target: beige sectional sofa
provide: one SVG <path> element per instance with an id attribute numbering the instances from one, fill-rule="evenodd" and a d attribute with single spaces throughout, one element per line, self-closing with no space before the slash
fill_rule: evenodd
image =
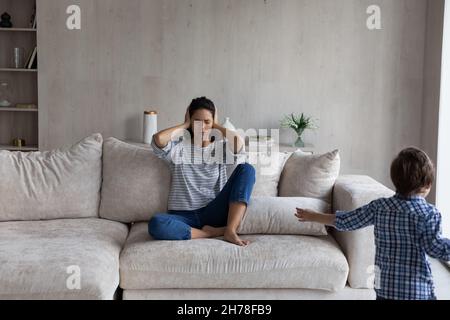
<path id="1" fill-rule="evenodd" d="M 170 184 L 170 171 L 163 161 L 155 157 L 149 149 L 129 144 L 110 138 L 104 142 L 101 134 L 94 134 L 69 149 L 38 153 L 13 153 L 0 150 L 0 299 L 284 299 L 374 299 L 374 291 L 369 288 L 374 257 L 373 229 L 369 228 L 355 232 L 342 233 L 331 230 L 323 235 L 282 234 L 278 225 L 276 234 L 246 234 L 245 238 L 251 240 L 251 245 L 245 248 L 238 247 L 218 239 L 209 239 L 180 242 L 155 241 L 148 235 L 147 222 L 155 212 L 165 212 Z M 354 209 L 377 198 L 392 195 L 392 191 L 367 176 L 341 176 L 334 181 L 330 201 L 333 209 L 348 210 Z M 267 203 L 282 203 L 281 197 L 264 198 Z M 283 170 L 296 170 L 290 162 Z M 292 224 L 298 224 L 292 211 Z M 293 176 L 295 172 L 282 172 L 288 176 Z"/>

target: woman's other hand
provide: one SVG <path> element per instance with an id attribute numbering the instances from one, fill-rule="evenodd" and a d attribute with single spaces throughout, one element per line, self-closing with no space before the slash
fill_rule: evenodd
<path id="1" fill-rule="evenodd" d="M 191 123 L 190 118 L 189 107 L 188 107 L 185 114 L 185 120 L 183 126 L 186 130 L 187 129 L 190 127 Z"/>
<path id="2" fill-rule="evenodd" d="M 215 110 L 214 121 L 214 125 L 218 125 L 219 124 L 218 115 L 218 109 L 216 106 Z"/>

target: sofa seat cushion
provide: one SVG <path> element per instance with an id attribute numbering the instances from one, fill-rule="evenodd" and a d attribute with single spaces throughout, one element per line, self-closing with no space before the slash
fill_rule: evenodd
<path id="1" fill-rule="evenodd" d="M 120 259 L 121 288 L 134 290 L 172 288 L 298 288 L 336 291 L 345 287 L 349 269 L 346 259 L 337 244 L 331 236 L 316 237 L 293 235 L 248 235 L 242 237 L 251 241 L 248 247 L 240 247 L 218 239 L 206 239 L 186 241 L 155 241 L 148 235 L 146 222 L 133 225 Z"/>
<path id="2" fill-rule="evenodd" d="M 119 255 L 128 234 L 128 227 L 121 223 L 93 218 L 86 219 L 54 220 L 32 222 L 0 222 L 0 299 L 112 299 L 119 283 Z"/>

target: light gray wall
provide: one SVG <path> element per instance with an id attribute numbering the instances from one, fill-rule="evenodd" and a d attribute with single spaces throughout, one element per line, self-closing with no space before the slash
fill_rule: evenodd
<path id="1" fill-rule="evenodd" d="M 445 0 L 434 0 L 428 2 L 427 34 L 426 41 L 424 76 L 424 100 L 422 114 L 422 147 L 429 155 L 436 165 L 437 159 L 437 144 L 438 138 L 439 116 L 440 89 L 441 71 L 442 49 L 444 9 Z M 434 186 L 428 200 L 435 203 L 436 199 L 436 191 Z"/>
<path id="2" fill-rule="evenodd" d="M 446 237 L 450 237 L 450 200 L 448 192 L 450 188 L 450 168 L 449 164 L 450 158 L 450 108 L 450 91 L 448 90 L 450 86 L 450 1 L 445 2 L 445 9 L 443 33 L 442 63 L 441 90 L 439 114 L 438 149 L 437 171 L 436 206 L 442 213 L 443 220 L 442 221 L 443 232 Z"/>
<path id="3" fill-rule="evenodd" d="M 237 128 L 277 128 L 283 113 L 303 112 L 318 119 L 319 130 L 306 133 L 305 140 L 316 145 L 317 153 L 339 148 L 342 156 L 342 172 L 368 174 L 390 186 L 389 166 L 393 157 L 401 148 L 411 145 L 421 145 L 424 64 L 427 23 L 427 0 L 190 0 L 132 0 L 38 0 L 39 30 L 39 98 L 41 109 L 41 147 L 48 149 L 72 143 L 93 132 L 125 139 L 140 140 L 143 109 L 159 110 L 159 129 L 181 123 L 187 105 L 193 97 L 205 95 L 213 99 L 220 109 L 220 116 L 229 116 Z M 82 11 L 82 31 L 65 30 L 66 7 L 71 4 L 80 4 Z M 382 31 L 369 31 L 366 27 L 366 8 L 373 3 L 382 7 Z M 291 142 L 295 137 L 289 130 L 282 130 L 282 141 Z"/>

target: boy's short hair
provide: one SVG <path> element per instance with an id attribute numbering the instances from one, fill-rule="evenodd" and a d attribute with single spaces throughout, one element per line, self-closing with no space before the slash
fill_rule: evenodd
<path id="1" fill-rule="evenodd" d="M 404 196 L 409 196 L 420 193 L 422 189 L 430 187 L 433 183 L 435 178 L 435 169 L 433 163 L 425 152 L 419 149 L 411 147 L 401 151 L 397 157 L 393 161 L 391 167 L 391 179 L 396 188 L 396 192 Z"/>

